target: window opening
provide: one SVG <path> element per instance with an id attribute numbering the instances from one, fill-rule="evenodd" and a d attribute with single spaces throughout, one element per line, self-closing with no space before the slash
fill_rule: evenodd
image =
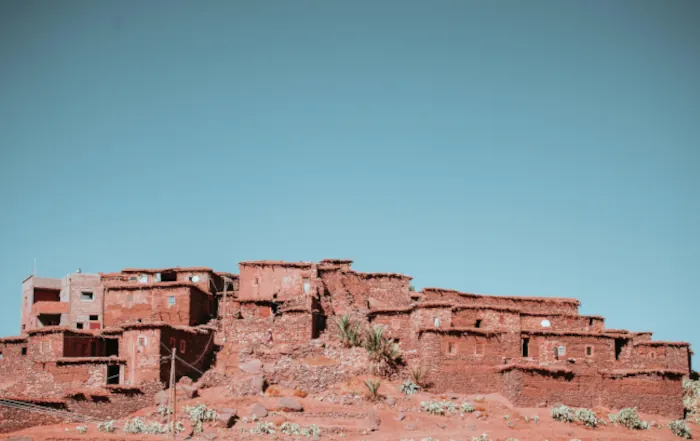
<path id="1" fill-rule="evenodd" d="M 93 294 L 92 292 L 84 291 L 85 292 L 81 292 L 80 299 L 83 301 L 93 301 Z"/>
<path id="2" fill-rule="evenodd" d="M 76 323 L 76 328 L 79 329 L 83 329 L 84 327 L 83 323 Z"/>
<path id="3" fill-rule="evenodd" d="M 304 278 L 303 281 L 303 287 L 304 293 L 309 293 L 310 291 L 310 281 L 308 278 Z"/>
<path id="4" fill-rule="evenodd" d="M 120 374 L 120 366 L 118 365 L 108 365 L 107 368 L 107 384 L 110 385 L 117 385 L 119 384 Z"/>
<path id="5" fill-rule="evenodd" d="M 180 353 L 183 354 L 186 352 L 186 344 L 185 340 L 181 340 L 180 343 Z"/>
<path id="6" fill-rule="evenodd" d="M 480 328 L 482 323 L 482 320 L 481 319 L 477 319 L 475 324 L 475 328 Z"/>
<path id="7" fill-rule="evenodd" d="M 525 357 L 529 357 L 529 338 L 524 338 L 522 342 L 522 356 Z"/>
<path id="8" fill-rule="evenodd" d="M 26 356 L 27 354 L 27 349 L 28 348 L 25 347 L 21 348 L 21 354 L 22 356 Z"/>
<path id="9" fill-rule="evenodd" d="M 440 319 L 437 315 L 435 318 L 434 316 L 434 326 L 437 328 L 441 327 L 440 326 Z"/>
<path id="10" fill-rule="evenodd" d="M 586 346 L 586 356 L 588 356 L 589 357 L 593 355 L 593 347 L 591 346 Z"/>
<path id="11" fill-rule="evenodd" d="M 455 353 L 456 355 L 456 351 L 455 344 L 452 342 L 448 342 L 448 354 L 454 355 Z"/>
<path id="12" fill-rule="evenodd" d="M 619 339 L 615 339 L 615 359 L 619 361 L 622 351 L 622 350 L 626 343 L 626 339 L 621 339 L 617 338 Z"/>
<path id="13" fill-rule="evenodd" d="M 168 296 L 168 306 L 172 306 L 176 304 L 176 301 L 175 296 Z"/>
<path id="14" fill-rule="evenodd" d="M 139 277 L 139 283 L 140 283 L 144 284 L 148 282 L 148 276 L 145 274 L 141 274 Z"/>
<path id="15" fill-rule="evenodd" d="M 99 320 L 99 316 L 97 315 L 90 315 L 89 318 L 91 321 L 95 321 Z"/>

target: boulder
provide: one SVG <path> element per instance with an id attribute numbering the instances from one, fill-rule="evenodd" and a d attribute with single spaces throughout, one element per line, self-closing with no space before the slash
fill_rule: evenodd
<path id="1" fill-rule="evenodd" d="M 262 404 L 258 403 L 254 404 L 249 407 L 249 413 L 251 417 L 262 418 L 266 417 L 268 414 L 268 410 Z"/>
<path id="2" fill-rule="evenodd" d="M 369 409 L 367 413 L 366 422 L 366 427 L 371 431 L 378 431 L 381 421 L 377 413 L 374 409 Z"/>
<path id="3" fill-rule="evenodd" d="M 297 400 L 291 397 L 282 397 L 278 402 L 276 408 L 278 410 L 289 412 L 299 412 L 303 411 L 303 405 Z"/>
<path id="4" fill-rule="evenodd" d="M 160 391 L 154 395 L 154 401 L 156 406 L 163 405 L 165 405 L 164 406 L 168 404 L 170 394 L 168 390 L 163 390 L 161 391 Z"/>
<path id="5" fill-rule="evenodd" d="M 395 420 L 399 421 L 403 421 L 401 420 L 405 419 L 405 414 L 402 412 L 400 412 L 396 418 L 395 419 Z"/>
<path id="6" fill-rule="evenodd" d="M 223 408 L 218 411 L 216 418 L 213 424 L 215 427 L 230 428 L 235 424 L 237 417 L 237 410 L 230 408 Z"/>
<path id="7" fill-rule="evenodd" d="M 263 393 L 265 385 L 265 379 L 263 375 L 247 375 L 245 376 L 236 377 L 230 384 L 230 389 L 231 395 L 236 396 L 261 395 Z"/>
<path id="8" fill-rule="evenodd" d="M 191 386 L 193 385 L 193 381 L 190 377 L 184 376 L 177 381 L 178 386 L 179 385 L 184 385 Z"/>
<path id="9" fill-rule="evenodd" d="M 253 359 L 239 364 L 239 369 L 244 372 L 250 374 L 255 374 L 260 372 L 262 367 L 262 362 L 257 359 Z"/>
<path id="10" fill-rule="evenodd" d="M 197 389 L 193 386 L 185 385 L 180 386 L 176 387 L 176 394 L 178 399 L 191 399 L 197 397 L 198 393 Z"/>

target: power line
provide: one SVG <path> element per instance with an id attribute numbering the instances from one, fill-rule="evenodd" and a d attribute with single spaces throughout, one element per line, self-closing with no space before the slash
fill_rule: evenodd
<path id="1" fill-rule="evenodd" d="M 91 417 L 64 411 L 62 411 L 47 407 L 19 401 L 7 399 L 0 399 L 0 406 L 4 406 L 10 408 L 43 414 L 66 420 L 75 420 L 92 423 L 100 423 L 101 421 Z"/>

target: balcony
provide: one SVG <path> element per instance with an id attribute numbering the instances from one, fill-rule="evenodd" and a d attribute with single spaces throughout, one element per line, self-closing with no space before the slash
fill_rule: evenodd
<path id="1" fill-rule="evenodd" d="M 44 314 L 48 315 L 52 315 L 65 313 L 69 312 L 69 302 L 42 301 L 38 301 L 32 305 L 32 313 L 36 316 Z"/>

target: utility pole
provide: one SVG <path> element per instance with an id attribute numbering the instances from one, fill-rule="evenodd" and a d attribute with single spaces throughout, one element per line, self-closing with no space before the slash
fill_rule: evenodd
<path id="1" fill-rule="evenodd" d="M 172 347 L 171 360 L 170 383 L 171 394 L 172 412 L 172 427 L 171 438 L 176 439 L 176 400 L 176 378 L 175 371 L 176 351 L 176 347 Z"/>

